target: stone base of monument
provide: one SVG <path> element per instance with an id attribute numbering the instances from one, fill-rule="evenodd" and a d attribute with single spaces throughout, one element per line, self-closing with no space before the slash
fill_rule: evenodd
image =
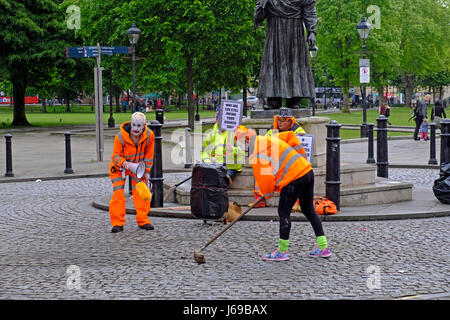
<path id="1" fill-rule="evenodd" d="M 376 177 L 376 167 L 369 165 L 357 165 L 353 164 L 349 165 L 343 164 L 341 167 L 341 185 L 340 198 L 341 206 L 356 206 L 392 203 L 402 201 L 407 201 L 412 199 L 412 184 Z M 234 179 L 232 187 L 228 192 L 229 200 L 234 201 L 243 206 L 247 205 L 255 200 L 253 193 L 254 180 L 251 168 L 244 168 L 242 172 Z M 326 185 L 325 184 L 325 169 L 314 169 L 315 175 L 315 195 L 325 196 Z M 180 204 L 185 205 L 190 205 L 190 186 L 186 185 L 182 188 L 178 188 L 175 193 L 175 201 Z M 279 194 L 277 194 L 266 202 L 268 206 L 278 206 Z"/>
<path id="2" fill-rule="evenodd" d="M 275 115 L 279 114 L 279 109 L 275 109 L 273 110 L 254 110 L 250 111 L 250 119 L 272 119 L 272 121 Z M 291 109 L 291 111 L 294 117 L 297 118 L 309 117 L 311 115 L 311 111 L 308 109 Z"/>

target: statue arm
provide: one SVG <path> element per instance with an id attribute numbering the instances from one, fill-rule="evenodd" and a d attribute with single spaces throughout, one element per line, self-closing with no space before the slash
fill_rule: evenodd
<path id="1" fill-rule="evenodd" d="M 258 0 L 255 8 L 254 19 L 254 21 L 255 29 L 262 25 L 263 22 L 266 17 L 265 11 L 265 7 L 267 3 L 268 0 Z"/>
<path id="2" fill-rule="evenodd" d="M 316 10 L 315 6 L 316 0 L 311 0 L 304 6 L 303 13 L 303 19 L 308 35 L 308 43 L 311 47 L 315 45 L 315 37 L 317 30 L 317 19 Z"/>

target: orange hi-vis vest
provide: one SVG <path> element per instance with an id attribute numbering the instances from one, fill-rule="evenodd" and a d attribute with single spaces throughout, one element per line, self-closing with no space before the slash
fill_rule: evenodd
<path id="1" fill-rule="evenodd" d="M 286 131 L 284 132 L 280 132 L 273 135 L 275 137 L 285 142 L 291 147 L 295 150 L 301 155 L 305 157 L 307 156 L 306 152 L 296 134 L 294 131 Z"/>
<path id="2" fill-rule="evenodd" d="M 134 144 L 130 136 L 130 132 L 131 122 L 126 122 L 121 125 L 119 133 L 115 136 L 112 157 L 111 155 L 110 172 L 112 166 L 122 167 L 123 162 L 126 161 L 136 163 L 144 161 L 145 165 L 145 173 L 149 173 L 153 165 L 154 147 L 154 133 L 146 126 L 137 145 Z M 134 174 L 127 170 L 125 174 L 133 176 L 136 181 L 137 179 Z"/>
<path id="3" fill-rule="evenodd" d="M 250 146 L 250 163 L 252 166 L 255 179 L 260 189 L 261 194 L 267 199 L 271 198 L 275 192 L 280 192 L 280 190 L 291 182 L 303 176 L 312 169 L 311 164 L 287 143 L 274 136 L 255 136 L 254 144 Z"/>

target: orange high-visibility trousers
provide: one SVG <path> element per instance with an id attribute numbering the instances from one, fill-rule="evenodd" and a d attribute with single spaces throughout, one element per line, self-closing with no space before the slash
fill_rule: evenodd
<path id="1" fill-rule="evenodd" d="M 126 201 L 124 193 L 125 183 L 126 179 L 123 179 L 121 172 L 112 173 L 110 172 L 110 176 L 113 186 L 113 195 L 110 201 L 109 206 L 110 217 L 112 226 L 124 226 L 126 219 L 125 220 L 126 211 Z M 150 201 L 145 201 L 141 199 L 136 189 L 136 184 L 138 183 L 137 178 L 133 177 L 132 180 L 132 189 L 133 201 L 136 211 L 136 221 L 139 227 L 150 222 L 148 215 L 150 208 Z"/>

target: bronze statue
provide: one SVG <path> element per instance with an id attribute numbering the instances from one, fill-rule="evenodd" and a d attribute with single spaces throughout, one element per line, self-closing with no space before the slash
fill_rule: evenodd
<path id="1" fill-rule="evenodd" d="M 267 18 L 266 35 L 264 49 L 259 78 L 258 97 L 267 99 L 266 109 L 279 109 L 282 105 L 282 99 L 286 98 L 286 108 L 296 108 L 299 104 L 302 97 L 315 98 L 314 81 L 309 62 L 309 56 L 306 44 L 313 48 L 316 38 L 316 17 L 315 0 L 258 0 L 255 11 L 254 18 L 255 28 L 258 28 Z M 304 30 L 306 26 L 307 40 Z"/>

